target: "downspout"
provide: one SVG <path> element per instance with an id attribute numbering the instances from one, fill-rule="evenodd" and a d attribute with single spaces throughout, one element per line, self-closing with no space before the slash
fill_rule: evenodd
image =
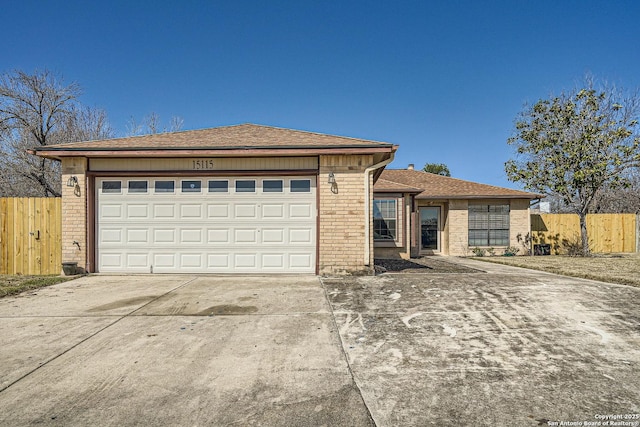
<path id="1" fill-rule="evenodd" d="M 365 203 L 365 245 L 364 266 L 371 266 L 370 257 L 371 253 L 370 248 L 370 228 L 371 224 L 370 211 L 371 200 L 370 191 L 370 174 L 371 172 L 387 165 L 393 161 L 394 157 L 394 153 L 392 152 L 389 159 L 373 165 L 365 169 L 364 174 Z"/>

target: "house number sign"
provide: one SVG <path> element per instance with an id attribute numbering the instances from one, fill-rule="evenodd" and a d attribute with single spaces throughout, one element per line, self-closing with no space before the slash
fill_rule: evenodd
<path id="1" fill-rule="evenodd" d="M 214 160 L 212 159 L 194 159 L 196 160 L 192 160 L 192 169 L 195 170 L 210 170 L 214 169 Z"/>

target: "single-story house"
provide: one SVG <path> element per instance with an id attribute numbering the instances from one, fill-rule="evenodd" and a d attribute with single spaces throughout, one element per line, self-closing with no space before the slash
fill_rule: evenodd
<path id="1" fill-rule="evenodd" d="M 530 204 L 533 199 L 540 199 L 543 195 L 477 183 L 415 170 L 412 164 L 406 170 L 385 169 L 374 185 L 373 229 L 376 258 L 398 257 L 405 258 L 434 254 L 461 256 L 471 255 L 474 248 L 486 249 L 493 248 L 496 254 L 503 254 L 506 248 L 518 248 L 520 254 L 524 254 L 524 247 L 517 237 L 524 238 L 530 230 Z"/>
<path id="2" fill-rule="evenodd" d="M 415 171 L 384 171 L 384 167 L 392 161 L 398 146 L 390 143 L 250 124 L 38 147 L 30 153 L 62 162 L 62 261 L 75 262 L 85 272 L 152 273 L 266 273 L 365 274 L 373 272 L 374 256 L 408 256 L 423 253 L 462 254 L 462 245 L 506 246 L 514 243 L 515 234 L 528 231 L 528 202 L 538 195 L 434 176 Z M 490 238 L 483 240 L 473 224 L 482 222 L 476 208 L 488 208 Z M 425 225 L 435 217 L 436 232 Z M 507 232 L 509 239 L 498 239 Z M 495 228 L 498 217 L 501 229 Z"/>
<path id="3" fill-rule="evenodd" d="M 165 273 L 174 272 L 242 273 L 305 273 L 330 274 L 371 272 L 373 267 L 372 214 L 373 184 L 399 147 L 389 143 L 249 124 L 39 147 L 32 150 L 35 155 L 62 161 L 62 262 L 75 262 L 87 272 Z"/>

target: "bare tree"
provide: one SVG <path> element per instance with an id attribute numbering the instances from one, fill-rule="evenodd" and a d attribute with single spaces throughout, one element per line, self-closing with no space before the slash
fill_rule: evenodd
<path id="1" fill-rule="evenodd" d="M 28 74 L 22 71 L 17 71 L 0 75 L 0 195 L 9 196 L 60 196 L 60 163 L 27 154 L 26 150 L 30 148 L 80 140 L 109 138 L 113 135 L 104 111 L 81 106 L 77 100 L 81 92 L 80 86 L 76 83 L 65 85 L 61 78 L 46 70 Z"/>
<path id="2" fill-rule="evenodd" d="M 155 111 L 144 117 L 142 121 L 138 122 L 134 117 L 130 117 L 127 127 L 127 136 L 135 136 L 147 134 L 152 134 L 174 132 L 181 130 L 183 125 L 183 119 L 177 116 L 171 118 L 168 126 L 162 126 L 159 115 Z"/>
<path id="3" fill-rule="evenodd" d="M 640 170 L 636 168 L 628 172 L 625 178 L 625 185 L 612 186 L 606 186 L 600 189 L 596 194 L 593 205 L 590 213 L 631 213 L 640 214 Z"/>

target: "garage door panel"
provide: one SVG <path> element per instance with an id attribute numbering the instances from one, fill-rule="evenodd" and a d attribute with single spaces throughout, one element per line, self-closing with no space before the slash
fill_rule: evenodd
<path id="1" fill-rule="evenodd" d="M 102 178 L 96 178 L 97 248 L 96 256 L 98 271 L 111 272 L 153 272 L 160 273 L 179 272 L 256 273 L 262 271 L 285 273 L 289 271 L 311 273 L 315 272 L 316 246 L 316 211 L 315 178 L 303 178 L 311 181 L 311 192 L 294 193 L 290 192 L 290 180 L 299 178 L 277 177 L 283 181 L 282 191 L 263 193 L 261 185 L 263 177 L 243 177 L 242 180 L 256 180 L 256 193 L 236 193 L 235 178 L 229 177 L 229 192 L 208 191 L 207 177 L 195 178 L 205 183 L 200 193 L 183 193 L 179 190 L 171 193 L 115 193 L 104 194 L 100 193 Z M 177 178 L 158 178 L 154 180 L 173 180 Z"/>
<path id="2" fill-rule="evenodd" d="M 258 241 L 257 237 L 258 233 L 257 229 L 252 228 L 244 229 L 240 228 L 234 230 L 234 243 L 244 243 L 242 244 L 250 243 L 257 243 Z"/>
<path id="3" fill-rule="evenodd" d="M 102 243 L 109 244 L 124 244 L 123 237 L 123 230 L 120 228 L 103 228 L 100 233 L 100 239 Z"/>
<path id="4" fill-rule="evenodd" d="M 200 229 L 181 229 L 180 232 L 180 243 L 203 243 L 204 239 L 203 238 L 203 234 L 204 230 Z"/>
<path id="5" fill-rule="evenodd" d="M 208 234 L 207 243 L 212 244 L 223 244 L 227 245 L 231 243 L 230 240 L 230 230 L 225 228 L 217 228 L 215 229 L 209 229 Z"/>
<path id="6" fill-rule="evenodd" d="M 289 255 L 289 267 L 292 269 L 308 269 L 312 267 L 312 258 L 311 254 L 307 253 L 293 253 Z"/>
<path id="7" fill-rule="evenodd" d="M 263 228 L 261 232 L 262 240 L 260 242 L 270 244 L 284 244 L 285 242 L 284 238 L 285 234 L 283 228 L 273 228 L 269 229 Z"/>
<path id="8" fill-rule="evenodd" d="M 149 243 L 149 230 L 144 228 L 130 228 L 126 230 L 127 239 L 127 243 L 131 244 L 140 243 Z"/>
<path id="9" fill-rule="evenodd" d="M 262 219 L 285 219 L 285 213 L 284 204 L 280 203 L 278 204 L 262 204 Z"/>
<path id="10" fill-rule="evenodd" d="M 208 259 L 207 265 L 208 267 L 218 269 L 229 269 L 230 265 L 230 259 L 229 254 L 208 254 L 207 261 Z"/>
<path id="11" fill-rule="evenodd" d="M 308 219 L 312 218 L 312 207 L 311 203 L 302 204 L 296 203 L 292 203 L 289 207 L 289 215 L 290 219 Z"/>
<path id="12" fill-rule="evenodd" d="M 234 257 L 234 267 L 239 268 L 257 268 L 257 254 L 254 253 L 250 254 L 241 254 L 235 253 L 233 259 Z"/>
<path id="13" fill-rule="evenodd" d="M 203 219 L 203 214 L 202 216 L 203 208 L 201 204 L 182 204 L 180 207 L 180 215 L 181 219 Z"/>
<path id="14" fill-rule="evenodd" d="M 204 267 L 203 262 L 204 255 L 200 253 L 180 253 L 179 256 L 179 267 L 192 268 L 200 268 Z"/>
<path id="15" fill-rule="evenodd" d="M 262 254 L 262 258 L 261 267 L 267 269 L 282 269 L 285 265 L 285 253 L 266 253 Z"/>
<path id="16" fill-rule="evenodd" d="M 119 269 L 124 268 L 123 257 L 123 253 L 113 253 L 105 252 L 101 254 L 100 261 L 101 266 L 108 268 L 115 268 Z"/>
<path id="17" fill-rule="evenodd" d="M 100 213 L 101 218 L 106 219 L 114 219 L 119 220 L 124 219 L 123 212 L 123 206 L 119 204 L 108 204 L 106 203 L 102 205 L 101 204 Z"/>
<path id="18" fill-rule="evenodd" d="M 134 219 L 149 219 L 149 206 L 145 204 L 128 204 L 126 208 L 126 212 L 127 218 Z"/>
<path id="19" fill-rule="evenodd" d="M 131 253 L 126 253 L 126 267 L 137 268 L 144 268 L 150 266 L 149 259 L 150 253 L 135 252 Z"/>
<path id="20" fill-rule="evenodd" d="M 154 238 L 153 243 L 160 244 L 177 244 L 176 233 L 177 235 L 177 230 L 172 228 L 157 228 L 153 230 L 153 234 Z"/>
<path id="21" fill-rule="evenodd" d="M 219 219 L 221 218 L 226 219 L 230 217 L 229 214 L 230 210 L 229 205 L 225 203 L 226 204 L 209 204 L 207 210 L 208 208 L 208 218 L 215 218 Z"/>
<path id="22" fill-rule="evenodd" d="M 155 204 L 153 208 L 154 210 L 154 218 L 165 220 L 172 220 L 177 219 L 176 210 L 176 206 L 172 204 Z"/>
<path id="23" fill-rule="evenodd" d="M 158 269 L 162 269 L 164 268 L 174 270 L 177 266 L 176 255 L 168 253 L 154 253 L 153 258 L 153 264 L 154 268 Z"/>
<path id="24" fill-rule="evenodd" d="M 237 204 L 234 206 L 235 216 L 236 219 L 257 219 L 257 208 L 256 204 L 252 203 L 253 204 Z"/>
<path id="25" fill-rule="evenodd" d="M 289 228 L 289 242 L 292 243 L 310 244 L 313 242 L 313 238 L 314 230 L 310 227 L 306 228 Z"/>

